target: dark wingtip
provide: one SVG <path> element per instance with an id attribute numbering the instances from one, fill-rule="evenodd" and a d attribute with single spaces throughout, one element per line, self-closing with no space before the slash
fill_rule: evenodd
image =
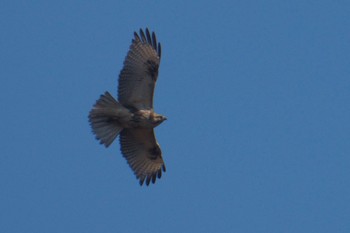
<path id="1" fill-rule="evenodd" d="M 162 175 L 162 170 L 160 169 L 157 174 L 157 177 L 160 179 Z"/>
<path id="2" fill-rule="evenodd" d="M 152 46 L 156 51 L 160 59 L 161 57 L 161 44 L 158 42 L 157 44 L 157 40 L 155 32 L 153 32 L 151 33 L 149 29 L 146 27 L 144 31 L 141 27 L 139 30 L 139 34 L 136 32 L 134 32 L 134 39 L 137 43 L 137 41 L 141 41 L 142 43 L 146 43 Z"/>
<path id="3" fill-rule="evenodd" d="M 160 59 L 161 57 L 161 45 L 162 44 L 158 43 L 158 55 Z"/>
<path id="4" fill-rule="evenodd" d="M 145 178 L 140 178 L 139 182 L 140 186 L 142 186 L 144 182 Z"/>
<path id="5" fill-rule="evenodd" d="M 146 37 L 143 30 L 141 28 L 140 30 L 140 36 L 143 43 L 146 43 L 147 42 Z"/>
<path id="6" fill-rule="evenodd" d="M 157 176 L 155 173 L 152 177 L 152 183 L 154 184 L 156 180 Z"/>
<path id="7" fill-rule="evenodd" d="M 146 185 L 149 186 L 151 180 L 151 176 L 148 176 L 146 180 Z"/>
<path id="8" fill-rule="evenodd" d="M 152 45 L 153 47 L 153 45 L 150 33 L 147 27 L 146 30 L 146 35 L 148 44 Z"/>
<path id="9" fill-rule="evenodd" d="M 141 40 L 138 34 L 136 33 L 138 32 L 134 32 L 134 35 L 135 41 L 140 41 Z"/>
<path id="10" fill-rule="evenodd" d="M 155 184 L 157 180 L 157 177 L 159 180 L 162 176 L 162 170 L 163 168 L 163 171 L 165 171 L 165 167 L 163 164 L 162 168 L 162 169 L 158 170 L 157 172 L 151 175 L 143 177 L 137 177 L 138 180 L 139 178 L 139 182 L 140 186 L 144 186 L 142 185 L 145 184 L 147 186 L 151 185 L 149 184 L 151 183 Z"/>
<path id="11" fill-rule="evenodd" d="M 157 40 L 156 36 L 154 32 L 152 32 L 152 45 L 155 50 L 157 50 Z"/>

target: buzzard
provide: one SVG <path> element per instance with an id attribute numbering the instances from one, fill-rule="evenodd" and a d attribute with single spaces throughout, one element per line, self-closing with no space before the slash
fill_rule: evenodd
<path id="1" fill-rule="evenodd" d="M 148 186 L 150 182 L 155 183 L 157 177 L 161 178 L 162 172 L 166 171 L 160 147 L 155 137 L 154 128 L 168 118 L 154 112 L 153 105 L 153 100 L 155 85 L 157 80 L 161 54 L 161 45 L 157 41 L 156 36 L 154 32 L 150 33 L 147 27 L 145 33 L 141 28 L 139 34 L 134 31 L 134 38 L 124 61 L 124 65 L 119 75 L 118 98 L 118 102 L 109 92 L 105 92 L 96 102 L 89 114 L 89 121 L 97 140 L 108 148 L 118 135 L 119 135 L 122 154 L 138 179 L 141 186 L 145 182 Z"/>

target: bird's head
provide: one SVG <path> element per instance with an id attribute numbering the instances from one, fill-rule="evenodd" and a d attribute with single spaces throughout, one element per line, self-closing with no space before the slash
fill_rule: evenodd
<path id="1" fill-rule="evenodd" d="M 153 116 L 151 117 L 152 123 L 156 126 L 157 126 L 163 122 L 163 121 L 167 120 L 167 117 L 164 116 L 156 113 L 153 113 Z"/>

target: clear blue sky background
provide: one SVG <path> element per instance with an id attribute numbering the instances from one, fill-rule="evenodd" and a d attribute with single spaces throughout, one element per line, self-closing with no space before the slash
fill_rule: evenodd
<path id="1" fill-rule="evenodd" d="M 0 161 L 0 232 L 70 233 L 117 232 L 279 232 L 350 232 L 350 1 L 233 1 L 106 1 L 0 1 L 0 104 L 1 108 Z M 91 132 L 87 118 L 88 112 L 100 94 L 108 90 L 116 96 L 118 75 L 135 30 L 148 27 L 156 32 L 163 49 L 160 72 L 155 95 L 155 110 L 169 118 L 155 130 L 167 167 L 167 173 L 154 185 L 141 188 L 121 154 L 118 140 L 108 150 L 98 144 Z"/>

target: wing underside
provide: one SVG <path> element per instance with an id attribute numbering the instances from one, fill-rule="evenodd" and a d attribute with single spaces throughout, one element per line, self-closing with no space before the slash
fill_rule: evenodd
<path id="1" fill-rule="evenodd" d="M 162 156 L 161 149 L 156 141 L 153 129 L 139 128 L 132 129 L 125 129 L 121 132 L 120 137 L 121 150 L 123 155 L 136 176 L 140 181 L 141 186 L 145 181 L 148 186 L 150 182 L 155 183 L 156 179 L 161 177 L 162 171 L 165 172 L 165 165 Z"/>
<path id="2" fill-rule="evenodd" d="M 160 63 L 161 51 L 161 45 L 158 43 L 154 32 L 151 34 L 147 28 L 145 33 L 141 29 L 139 35 L 135 32 L 133 40 L 127 55 L 125 59 L 123 68 L 120 73 L 119 77 L 118 100 L 125 106 L 133 107 L 137 109 L 153 109 L 153 98 L 155 85 L 158 75 L 158 71 Z"/>

